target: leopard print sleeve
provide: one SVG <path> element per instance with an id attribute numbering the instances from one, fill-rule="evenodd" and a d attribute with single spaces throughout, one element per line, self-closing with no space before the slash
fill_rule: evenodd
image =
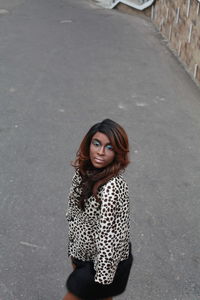
<path id="1" fill-rule="evenodd" d="M 99 220 L 99 224 L 98 233 L 96 241 L 97 250 L 97 254 L 96 258 L 94 262 L 94 266 L 96 271 L 95 277 L 95 281 L 102 284 L 108 284 L 112 283 L 117 267 L 119 262 L 122 257 L 125 246 L 125 241 L 129 234 L 129 205 L 128 188 L 126 183 L 122 177 L 118 176 L 110 180 L 104 187 L 100 195 L 101 199 L 101 208 Z"/>
<path id="2" fill-rule="evenodd" d="M 74 175 L 72 179 L 72 183 L 70 189 L 68 197 L 68 206 L 66 214 L 66 217 L 68 221 L 71 221 L 76 214 L 77 214 L 77 206 L 75 205 L 77 196 L 76 189 L 77 185 L 79 185 L 81 181 L 81 177 L 79 171 L 77 170 Z"/>

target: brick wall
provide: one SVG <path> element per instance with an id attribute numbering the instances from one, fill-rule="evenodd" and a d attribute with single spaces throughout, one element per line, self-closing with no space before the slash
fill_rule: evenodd
<path id="1" fill-rule="evenodd" d="M 170 48 L 174 51 L 191 75 L 196 82 L 200 85 L 200 4 L 199 0 L 157 0 L 151 9 L 151 17 L 152 21 L 168 42 Z"/>

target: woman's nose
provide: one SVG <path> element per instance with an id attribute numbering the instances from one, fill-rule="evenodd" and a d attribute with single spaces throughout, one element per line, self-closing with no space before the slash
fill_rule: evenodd
<path id="1" fill-rule="evenodd" d="M 99 147 L 98 152 L 99 155 L 103 155 L 105 150 L 104 149 L 103 145 L 102 147 Z"/>

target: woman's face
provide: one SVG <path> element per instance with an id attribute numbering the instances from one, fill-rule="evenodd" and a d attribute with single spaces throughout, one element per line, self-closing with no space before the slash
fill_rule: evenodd
<path id="1" fill-rule="evenodd" d="M 115 153 L 111 144 L 110 141 L 106 135 L 100 132 L 97 132 L 92 138 L 90 146 L 90 158 L 92 165 L 96 168 L 101 168 L 105 167 L 114 161 Z"/>

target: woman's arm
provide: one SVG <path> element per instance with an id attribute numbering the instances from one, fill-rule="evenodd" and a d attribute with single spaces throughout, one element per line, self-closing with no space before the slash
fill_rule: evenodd
<path id="1" fill-rule="evenodd" d="M 66 214 L 66 217 L 68 221 L 71 221 L 74 216 L 76 215 L 76 211 L 77 207 L 76 202 L 78 195 L 76 191 L 76 189 L 79 184 L 81 180 L 81 177 L 78 171 L 76 171 L 72 179 L 72 182 L 68 196 L 68 206 Z"/>
<path id="2" fill-rule="evenodd" d="M 95 262 L 95 271 L 96 269 L 95 281 L 102 284 L 110 284 L 113 280 L 119 261 L 116 255 L 115 251 L 118 244 L 118 239 L 117 225 L 116 223 L 119 212 L 119 204 L 120 190 L 125 182 L 121 179 L 113 178 L 105 185 L 101 194 L 101 210 L 100 214 L 98 235 L 96 243 L 97 245 L 97 258 Z"/>

